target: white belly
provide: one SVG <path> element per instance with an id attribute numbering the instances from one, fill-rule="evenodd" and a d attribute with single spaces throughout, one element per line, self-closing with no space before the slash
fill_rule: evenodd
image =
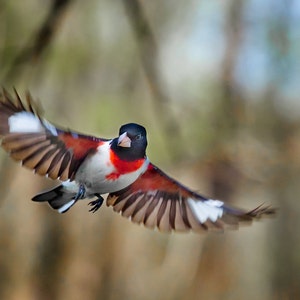
<path id="1" fill-rule="evenodd" d="M 79 168 L 76 174 L 75 181 L 79 184 L 84 184 L 86 189 L 86 196 L 93 195 L 97 193 L 101 194 L 113 192 L 120 190 L 128 186 L 134 182 L 139 176 L 145 172 L 147 168 L 149 163 L 148 158 L 144 163 L 137 171 L 131 172 L 127 174 L 121 175 L 116 179 L 107 179 L 108 175 L 116 171 L 115 167 L 111 163 L 109 157 L 109 142 L 107 142 L 102 145 L 98 147 L 97 152 L 93 154 L 85 160 Z"/>

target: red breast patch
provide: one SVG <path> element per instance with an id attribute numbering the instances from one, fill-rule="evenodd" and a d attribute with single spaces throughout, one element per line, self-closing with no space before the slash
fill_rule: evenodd
<path id="1" fill-rule="evenodd" d="M 119 178 L 119 176 L 125 174 L 133 172 L 139 169 L 143 164 L 145 160 L 144 158 L 133 161 L 126 161 L 122 160 L 112 151 L 110 151 L 110 160 L 114 167 L 115 167 L 116 171 L 106 176 L 107 179 L 111 180 L 115 180 Z"/>

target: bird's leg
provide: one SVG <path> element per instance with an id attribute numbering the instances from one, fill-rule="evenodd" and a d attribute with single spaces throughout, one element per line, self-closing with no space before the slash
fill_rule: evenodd
<path id="1" fill-rule="evenodd" d="M 95 213 L 102 205 L 104 200 L 102 196 L 100 194 L 96 194 L 94 195 L 98 198 L 96 200 L 89 202 L 89 205 L 93 207 L 88 211 Z"/>
<path id="2" fill-rule="evenodd" d="M 77 193 L 74 198 L 75 202 L 76 201 L 80 199 L 82 199 L 86 196 L 85 195 L 86 190 L 83 184 L 80 184 L 79 189 Z"/>

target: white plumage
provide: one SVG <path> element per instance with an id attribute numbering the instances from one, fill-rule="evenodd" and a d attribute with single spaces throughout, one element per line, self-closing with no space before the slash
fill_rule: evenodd
<path id="1" fill-rule="evenodd" d="M 26 112 L 20 112 L 15 114 L 14 114 L 8 118 L 9 130 L 10 133 L 20 133 L 26 132 L 35 133 L 39 132 L 43 130 L 43 128 L 39 119 L 35 117 L 32 113 Z"/>
<path id="2" fill-rule="evenodd" d="M 223 209 L 222 207 L 224 203 L 218 200 L 214 200 L 210 199 L 205 201 L 195 201 L 194 199 L 190 198 L 187 200 L 195 216 L 202 224 L 205 223 L 208 219 L 212 221 L 212 222 L 216 222 L 217 220 L 218 219 L 222 217 L 223 213 Z"/>

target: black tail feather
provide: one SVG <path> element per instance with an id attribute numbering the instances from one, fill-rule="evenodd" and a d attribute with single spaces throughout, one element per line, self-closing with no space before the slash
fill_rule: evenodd
<path id="1" fill-rule="evenodd" d="M 62 184 L 48 191 L 40 193 L 32 198 L 32 201 L 39 202 L 43 202 L 47 201 L 52 208 L 57 210 L 61 213 L 63 213 L 67 211 L 75 204 L 76 200 L 74 200 L 76 193 L 74 193 L 66 192 Z"/>

